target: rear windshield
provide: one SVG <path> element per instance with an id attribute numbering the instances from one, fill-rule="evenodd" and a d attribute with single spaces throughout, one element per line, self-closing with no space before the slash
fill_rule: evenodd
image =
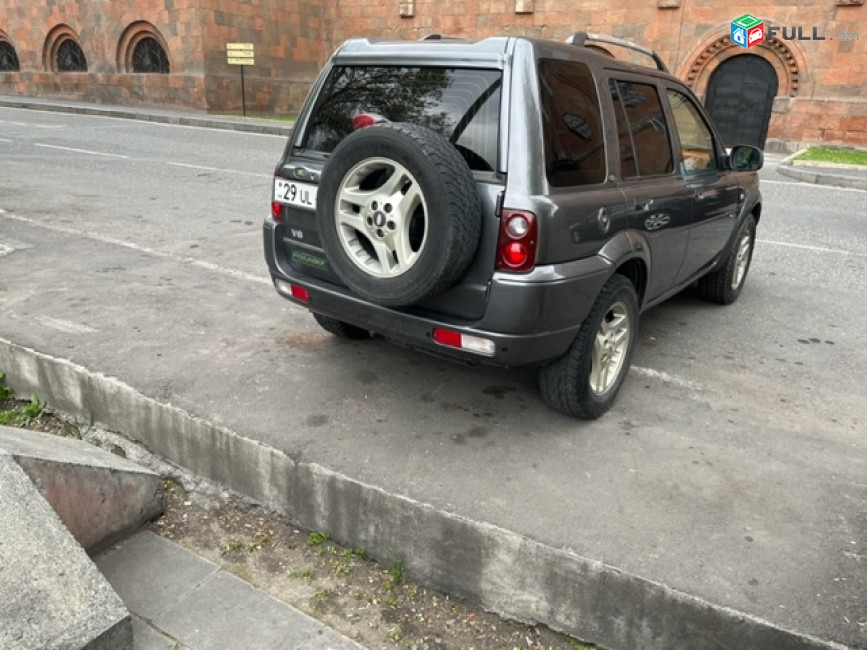
<path id="1" fill-rule="evenodd" d="M 331 153 L 342 139 L 356 129 L 351 118 L 360 114 L 369 114 L 379 121 L 407 122 L 424 126 L 441 134 L 456 146 L 473 170 L 492 170 L 496 169 L 501 79 L 500 70 L 426 67 L 338 66 L 332 70 L 320 95 L 308 129 L 301 143 L 302 148 Z"/>

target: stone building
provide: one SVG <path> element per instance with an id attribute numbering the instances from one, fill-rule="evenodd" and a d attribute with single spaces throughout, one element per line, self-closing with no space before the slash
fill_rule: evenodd
<path id="1" fill-rule="evenodd" d="M 255 45 L 255 65 L 246 68 L 248 105 L 255 111 L 285 113 L 297 111 L 319 67 L 339 42 L 356 35 L 414 39 L 433 32 L 472 38 L 499 33 L 530 35 L 559 40 L 578 30 L 618 35 L 654 48 L 675 74 L 685 79 L 705 102 L 726 137 L 743 139 L 746 133 L 759 140 L 867 145 L 867 47 L 859 32 L 866 16 L 862 0 L 758 0 L 748 3 L 707 0 L 588 0 L 566 3 L 561 0 L 410 0 L 374 3 L 365 0 L 93 0 L 0 0 L 0 94 L 57 97 L 107 103 L 163 105 L 226 113 L 240 109 L 239 69 L 226 63 L 226 43 L 245 42 Z M 731 41 L 731 22 L 747 12 L 764 22 L 764 39 L 748 48 Z"/>

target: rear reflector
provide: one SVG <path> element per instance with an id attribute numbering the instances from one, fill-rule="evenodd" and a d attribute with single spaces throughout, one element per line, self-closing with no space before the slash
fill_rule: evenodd
<path id="1" fill-rule="evenodd" d="M 437 327 L 433 329 L 433 337 L 434 341 L 442 345 L 461 349 L 486 356 L 494 356 L 496 349 L 494 341 L 452 330 Z"/>
<path id="2" fill-rule="evenodd" d="M 292 284 L 281 279 L 275 279 L 275 286 L 279 293 L 289 296 L 304 302 L 309 302 L 309 292 L 303 287 Z"/>
<path id="3" fill-rule="evenodd" d="M 304 288 L 293 284 L 290 284 L 291 295 L 295 298 L 302 301 L 307 302 L 309 301 L 309 295 L 308 291 Z"/>

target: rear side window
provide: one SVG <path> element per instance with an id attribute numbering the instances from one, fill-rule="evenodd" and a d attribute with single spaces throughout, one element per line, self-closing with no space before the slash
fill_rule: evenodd
<path id="1" fill-rule="evenodd" d="M 307 132 L 302 141 L 302 148 L 331 153 L 340 141 L 356 129 L 351 118 L 360 114 L 369 114 L 380 120 L 411 123 L 424 126 L 441 134 L 456 146 L 473 170 L 494 170 L 497 164 L 501 72 L 497 70 L 423 67 L 357 66 L 338 66 L 331 71 L 318 100 Z"/>
<path id="2" fill-rule="evenodd" d="M 606 176 L 605 153 L 600 105 L 593 76 L 585 64 L 567 61 L 543 60 L 540 64 L 540 76 L 547 177 L 550 184 L 555 187 L 595 184 L 602 183 Z"/>
<path id="3" fill-rule="evenodd" d="M 668 129 L 659 96 L 655 86 L 647 84 L 610 80 L 609 87 L 617 121 L 621 169 L 622 176 L 626 178 L 667 174 L 673 172 L 674 168 Z"/>

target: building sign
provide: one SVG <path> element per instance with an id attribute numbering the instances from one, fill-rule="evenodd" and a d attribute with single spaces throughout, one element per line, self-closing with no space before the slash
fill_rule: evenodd
<path id="1" fill-rule="evenodd" d="M 254 51 L 254 43 L 226 43 L 227 61 L 228 65 L 239 65 L 243 66 L 254 65 L 255 61 Z"/>

